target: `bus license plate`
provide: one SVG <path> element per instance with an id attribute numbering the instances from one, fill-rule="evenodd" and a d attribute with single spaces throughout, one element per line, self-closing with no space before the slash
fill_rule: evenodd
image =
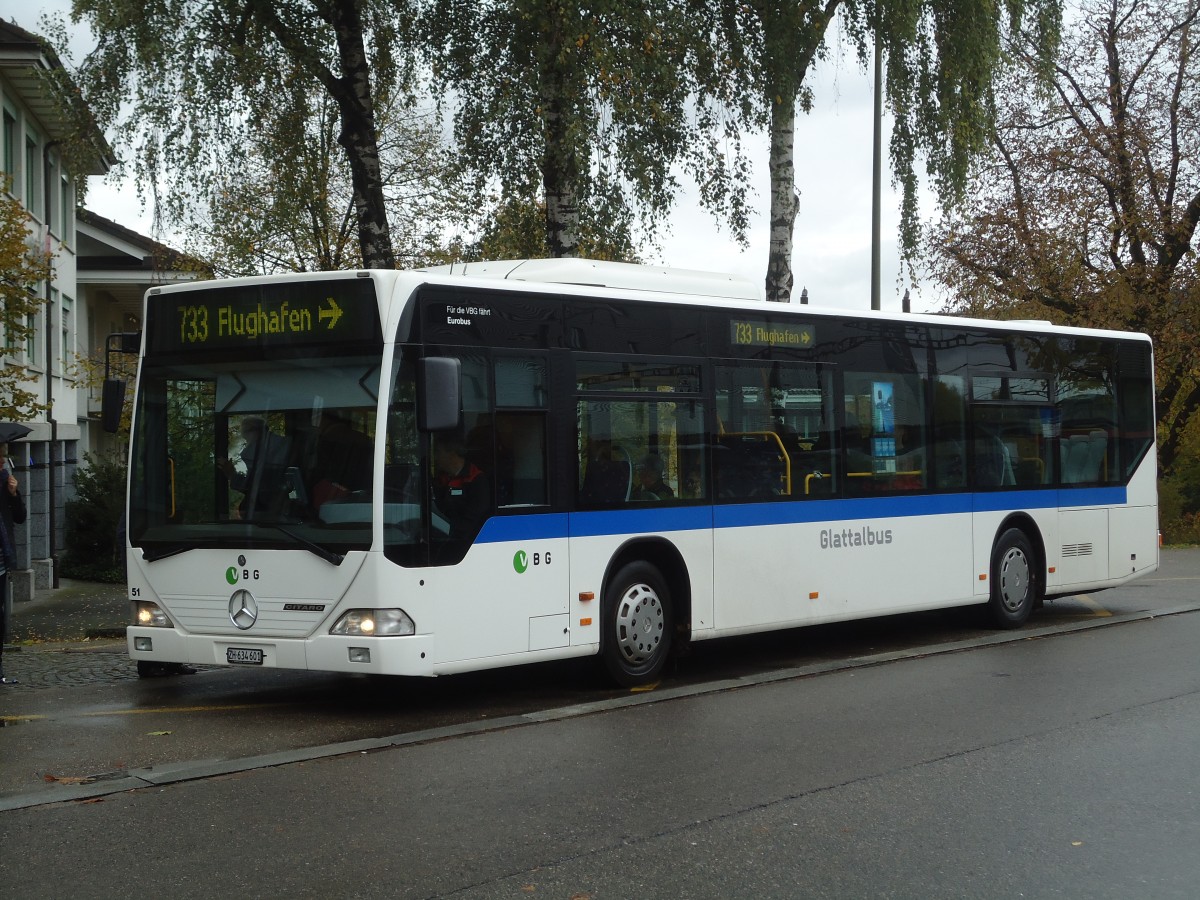
<path id="1" fill-rule="evenodd" d="M 231 647 L 227 649 L 227 662 L 232 664 L 255 665 L 262 665 L 264 660 L 263 649 L 251 648 Z"/>

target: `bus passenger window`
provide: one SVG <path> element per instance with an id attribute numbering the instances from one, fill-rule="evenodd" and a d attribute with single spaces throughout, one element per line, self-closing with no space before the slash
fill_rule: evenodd
<path id="1" fill-rule="evenodd" d="M 1056 429 L 1053 411 L 1050 405 L 1050 380 L 1039 375 L 974 375 L 971 380 L 974 482 L 978 488 L 1035 487 L 1051 484 L 1054 478 L 1053 435 Z"/>
<path id="2" fill-rule="evenodd" d="M 703 404 L 692 400 L 588 400 L 579 403 L 580 457 L 578 491 L 579 503 L 583 508 L 672 503 L 705 498 Z"/>
<path id="3" fill-rule="evenodd" d="M 929 484 L 929 460 L 925 415 L 925 380 L 915 374 L 848 372 L 844 379 L 846 401 L 845 418 L 846 422 L 845 437 L 847 478 L 846 489 L 849 496 L 923 490 Z"/>
<path id="4" fill-rule="evenodd" d="M 808 364 L 776 362 L 753 363 L 723 365 L 717 368 L 717 396 L 718 432 L 712 449 L 716 499 L 727 502 L 780 499 L 800 500 L 833 494 L 837 472 L 831 376 L 826 369 Z"/>
<path id="5" fill-rule="evenodd" d="M 1059 454 L 1061 483 L 1065 485 L 1113 483 L 1122 480 L 1121 468 L 1117 459 L 1118 407 L 1115 392 L 1115 360 L 1110 348 L 1093 341 L 1078 338 L 1069 357 L 1070 363 L 1058 374 L 1057 415 L 1060 427 Z"/>
<path id="6" fill-rule="evenodd" d="M 960 376 L 939 375 L 934 384 L 933 407 L 932 463 L 934 468 L 934 485 L 940 489 L 964 489 L 967 484 L 967 410 L 966 379 Z"/>

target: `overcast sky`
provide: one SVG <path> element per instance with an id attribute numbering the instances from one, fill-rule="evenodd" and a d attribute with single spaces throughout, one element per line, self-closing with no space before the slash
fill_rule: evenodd
<path id="1" fill-rule="evenodd" d="M 797 117 L 796 185 L 800 195 L 800 210 L 794 234 L 795 303 L 806 286 L 813 304 L 868 309 L 870 303 L 872 106 L 870 73 L 862 72 L 849 50 L 840 64 L 823 64 L 807 77 L 816 97 L 812 114 Z M 708 213 L 701 209 L 690 191 L 681 196 L 669 221 L 669 231 L 661 236 L 659 257 L 646 260 L 670 266 L 737 273 L 762 286 L 767 263 L 769 194 L 766 138 L 752 141 L 754 205 L 758 212 L 751 221 L 750 244 L 744 252 Z M 926 298 L 902 277 L 897 248 L 899 197 L 890 187 L 890 176 L 885 167 L 882 206 L 881 296 L 884 309 L 899 309 L 903 291 L 911 286 L 914 312 L 934 307 L 935 298 Z M 141 207 L 133 184 L 96 176 L 90 183 L 87 204 L 93 211 L 141 233 L 172 244 L 172 235 L 154 232 L 150 210 Z M 6 14 L 27 30 L 38 32 L 42 13 L 69 11 L 70 0 L 39 0 L 30 16 Z M 76 64 L 93 44 L 84 32 L 72 46 Z M 885 117 L 884 146 L 886 168 L 887 122 Z"/>

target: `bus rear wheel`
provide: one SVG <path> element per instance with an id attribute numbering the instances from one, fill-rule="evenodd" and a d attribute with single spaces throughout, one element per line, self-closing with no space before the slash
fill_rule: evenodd
<path id="1" fill-rule="evenodd" d="M 610 677 L 622 686 L 633 687 L 651 683 L 661 674 L 670 652 L 674 627 L 669 588 L 658 569 L 646 562 L 638 561 L 623 565 L 611 580 L 605 592 L 600 653 L 603 664 Z"/>
<path id="2" fill-rule="evenodd" d="M 1009 528 L 1001 534 L 993 550 L 991 564 L 991 594 L 988 606 L 988 611 L 993 624 L 1000 628 L 1011 629 L 1023 625 L 1028 619 L 1039 598 L 1040 588 L 1040 578 L 1037 568 L 1036 558 L 1027 535 L 1020 528 Z"/>

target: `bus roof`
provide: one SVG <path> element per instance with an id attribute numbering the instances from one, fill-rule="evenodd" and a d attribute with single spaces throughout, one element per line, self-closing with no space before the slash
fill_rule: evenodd
<path id="1" fill-rule="evenodd" d="M 1055 324 L 1041 319 L 988 319 L 954 316 L 936 312 L 908 313 L 823 306 L 767 303 L 755 284 L 745 278 L 725 273 L 582 259 L 527 259 L 460 263 L 403 270 L 346 270 L 264 275 L 190 282 L 154 287 L 147 290 L 147 301 L 154 296 L 250 284 L 271 284 L 299 280 L 333 280 L 351 277 L 383 279 L 428 276 L 444 284 L 461 277 L 479 282 L 505 282 L 511 291 L 519 282 L 539 291 L 552 290 L 556 284 L 568 289 L 567 293 L 585 295 L 589 287 L 611 290 L 632 300 L 639 295 L 646 301 L 705 305 L 708 300 L 728 301 L 728 308 L 763 310 L 769 309 L 772 314 L 873 319 L 955 327 L 976 327 L 994 330 L 1103 337 L 1151 341 L 1144 333 Z"/>
<path id="2" fill-rule="evenodd" d="M 744 278 L 724 273 L 575 258 L 468 262 L 422 268 L 415 271 L 433 274 L 622 289 L 697 296 L 747 300 L 763 300 L 758 286 Z"/>

